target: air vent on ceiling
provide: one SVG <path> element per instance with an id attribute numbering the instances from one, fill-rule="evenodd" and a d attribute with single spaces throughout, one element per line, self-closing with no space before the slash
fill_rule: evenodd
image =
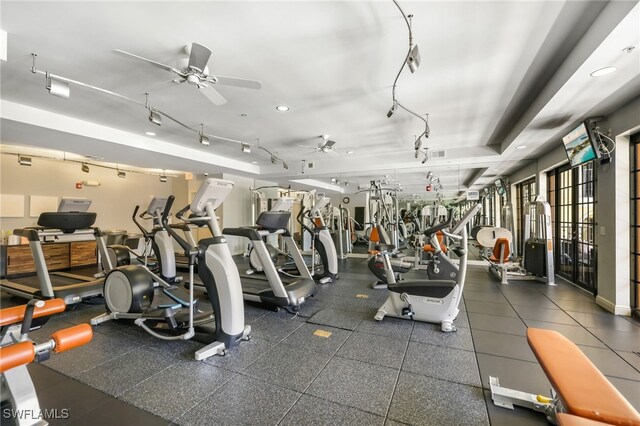
<path id="1" fill-rule="evenodd" d="M 309 162 L 307 166 L 308 169 L 313 169 L 314 167 L 314 162 Z"/>
<path id="2" fill-rule="evenodd" d="M 444 158 L 445 156 L 445 150 L 430 150 L 430 157 L 433 158 Z"/>

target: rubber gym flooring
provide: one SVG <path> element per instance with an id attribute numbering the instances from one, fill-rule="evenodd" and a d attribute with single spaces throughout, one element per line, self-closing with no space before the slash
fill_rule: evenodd
<path id="1" fill-rule="evenodd" d="M 592 297 L 565 282 L 553 287 L 530 281 L 502 285 L 490 277 L 485 267 L 470 265 L 456 333 L 443 334 L 437 325 L 390 318 L 375 323 L 373 316 L 386 297 L 386 290 L 369 289 L 372 277 L 363 258 L 351 258 L 342 262 L 339 282 L 318 286 L 318 294 L 304 305 L 299 316 L 246 305 L 246 322 L 253 327 L 252 338 L 224 357 L 214 357 L 202 362 L 192 360 L 198 342 L 160 342 L 132 324 L 112 322 L 99 325 L 92 343 L 64 354 L 55 354 L 44 364 L 30 366 L 43 408 L 70 408 L 69 419 L 53 420 L 51 424 L 96 425 L 153 425 L 157 424 L 204 425 L 340 425 L 516 425 L 547 424 L 543 415 L 518 408 L 514 411 L 493 407 L 488 389 L 488 376 L 499 376 L 501 385 L 529 392 L 547 394 L 550 385 L 525 341 L 526 327 L 554 328 L 575 342 L 638 410 L 640 406 L 640 322 L 634 319 L 613 316 L 596 305 Z M 46 339 L 56 329 L 87 321 L 104 310 L 102 305 L 83 305 L 52 318 L 44 328 L 30 335 L 38 340 Z M 3 295 L 2 307 L 22 302 Z M 406 278 L 421 277 L 421 271 L 412 271 Z"/>

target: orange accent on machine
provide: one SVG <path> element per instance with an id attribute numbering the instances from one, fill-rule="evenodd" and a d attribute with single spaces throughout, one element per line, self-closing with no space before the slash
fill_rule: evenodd
<path id="1" fill-rule="evenodd" d="M 54 352 L 59 353 L 84 345 L 91 341 L 93 336 L 93 330 L 89 324 L 81 324 L 74 326 L 59 330 L 52 334 L 51 337 L 54 340 L 55 344 Z"/>
<path id="2" fill-rule="evenodd" d="M 568 413 L 580 417 L 600 422 L 617 425 L 640 425 L 640 415 L 625 398 L 608 380 L 575 344 L 556 331 L 530 328 L 527 331 L 527 340 L 539 363 L 553 387 L 557 392 L 564 404 Z"/>
<path id="3" fill-rule="evenodd" d="M 33 361 L 35 354 L 35 347 L 31 341 L 26 341 L 17 343 L 4 347 L 0 347 L 0 373 L 4 373 L 6 371 L 19 366 L 22 365 L 28 364 Z"/>
<path id="4" fill-rule="evenodd" d="M 44 301 L 45 305 L 40 308 L 36 307 L 34 310 L 33 318 L 37 318 L 51 315 L 63 312 L 67 307 L 62 299 L 51 299 Z M 26 307 L 26 305 L 21 305 L 0 310 L 0 326 L 5 326 L 19 322 L 23 320 Z"/>

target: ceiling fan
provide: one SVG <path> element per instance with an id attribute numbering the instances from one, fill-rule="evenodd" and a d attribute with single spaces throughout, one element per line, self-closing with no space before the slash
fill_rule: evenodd
<path id="1" fill-rule="evenodd" d="M 177 74 L 178 78 L 174 79 L 173 82 L 178 83 L 182 83 L 186 82 L 197 87 L 201 93 L 205 95 L 214 105 L 223 105 L 228 101 L 216 90 L 211 86 L 216 84 L 253 89 L 261 89 L 262 83 L 258 81 L 231 77 L 209 75 L 209 69 L 207 65 L 211 55 L 211 50 L 204 46 L 197 43 L 192 43 L 184 47 L 185 52 L 190 57 L 179 60 L 177 67 L 174 67 L 121 50 L 117 49 L 112 50 L 114 53 L 138 60 L 144 61 L 151 65 Z"/>
<path id="2" fill-rule="evenodd" d="M 310 148 L 314 149 L 316 152 L 329 153 L 336 153 L 335 145 L 336 141 L 329 139 L 329 135 L 321 135 L 322 141 L 317 144 L 317 146 L 299 145 L 299 147 Z"/>

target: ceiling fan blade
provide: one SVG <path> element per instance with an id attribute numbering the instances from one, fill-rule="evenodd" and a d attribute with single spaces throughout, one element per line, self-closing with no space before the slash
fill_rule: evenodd
<path id="1" fill-rule="evenodd" d="M 216 76 L 218 84 L 238 87 L 252 89 L 259 89 L 262 87 L 262 83 L 258 81 L 232 77 Z"/>
<path id="2" fill-rule="evenodd" d="M 206 66 L 208 62 L 211 55 L 211 50 L 204 46 L 197 43 L 192 43 L 191 46 L 188 67 L 193 68 L 200 72 L 204 72 Z"/>
<path id="3" fill-rule="evenodd" d="M 156 67 L 182 75 L 181 71 L 175 68 L 140 56 L 127 52 L 115 48 L 112 52 L 126 57 L 135 59 L 143 61 L 147 63 Z"/>
<path id="4" fill-rule="evenodd" d="M 324 146 L 329 148 L 334 147 L 332 146 L 336 144 L 336 141 L 332 140 L 328 140 L 324 145 Z"/>
<path id="5" fill-rule="evenodd" d="M 227 100 L 217 91 L 213 87 L 209 86 L 208 87 L 198 88 L 198 91 L 207 97 L 213 104 L 218 106 L 226 104 Z"/>

